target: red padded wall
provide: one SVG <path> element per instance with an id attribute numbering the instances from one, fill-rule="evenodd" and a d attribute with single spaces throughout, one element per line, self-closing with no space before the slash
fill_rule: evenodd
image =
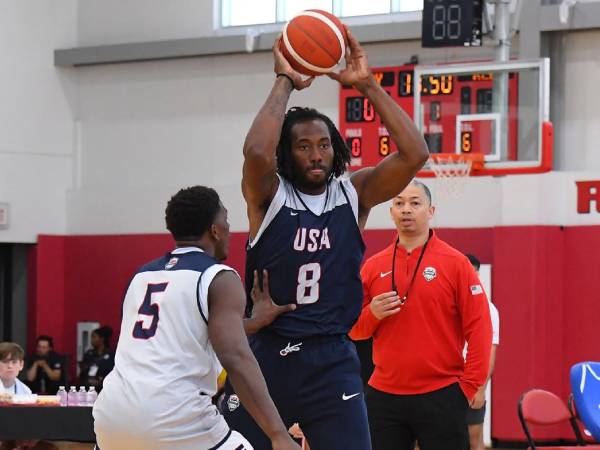
<path id="1" fill-rule="evenodd" d="M 494 231 L 492 293 L 500 314 L 500 344 L 497 354 L 497 362 L 493 380 L 493 407 L 492 424 L 493 436 L 506 440 L 523 440 L 523 435 L 516 414 L 519 397 L 524 391 L 535 387 L 549 390 L 566 399 L 567 368 L 562 365 L 563 332 L 562 309 L 564 250 L 564 232 L 558 227 L 508 227 L 498 228 Z M 566 428 L 541 430 L 540 437 L 555 438 L 564 433 Z"/>
<path id="2" fill-rule="evenodd" d="M 65 311 L 66 307 L 64 270 L 65 266 L 65 242 L 68 238 L 61 236 L 40 236 L 37 244 L 29 253 L 28 293 L 29 297 L 28 308 L 28 334 L 29 352 L 33 351 L 35 344 L 35 340 L 38 335 L 48 335 L 54 337 L 54 347 L 61 352 L 67 343 L 63 338 L 63 331 L 67 325 L 65 321 Z"/>
<path id="3" fill-rule="evenodd" d="M 563 324 L 564 340 L 563 348 L 564 356 L 564 367 L 569 367 L 578 362 L 590 360 L 600 361 L 600 341 L 598 337 L 600 310 L 600 227 L 581 226 L 565 228 L 565 248 L 568 253 L 564 267 Z"/>
<path id="4" fill-rule="evenodd" d="M 516 416 L 517 401 L 522 392 L 533 387 L 549 389 L 566 399 L 570 388 L 568 380 L 570 365 L 583 360 L 600 360 L 600 348 L 595 334 L 600 300 L 597 287 L 598 271 L 600 264 L 600 226 L 579 227 L 524 226 L 471 229 L 439 229 L 438 235 L 459 250 L 475 254 L 484 263 L 492 264 L 492 281 L 493 299 L 501 314 L 501 338 L 493 386 L 492 436 L 496 439 L 522 441 L 524 437 Z M 137 267 L 171 249 L 173 242 L 167 234 L 143 235 L 77 236 L 39 236 L 38 244 L 30 253 L 29 343 L 40 333 L 54 336 L 57 350 L 75 356 L 75 326 L 78 321 L 93 320 L 112 326 L 115 331 L 114 343 L 118 336 L 122 297 L 128 282 Z M 368 230 L 364 235 L 368 257 L 391 243 L 394 237 L 393 230 Z M 227 262 L 243 274 L 246 233 L 233 233 L 231 240 L 231 255 Z M 548 438 L 569 437 L 565 428 L 546 432 Z"/>

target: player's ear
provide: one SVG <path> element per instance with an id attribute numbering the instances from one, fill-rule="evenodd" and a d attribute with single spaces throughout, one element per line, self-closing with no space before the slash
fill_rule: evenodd
<path id="1" fill-rule="evenodd" d="M 218 241 L 220 240 L 220 236 L 219 234 L 218 227 L 213 223 L 210 227 L 209 232 L 210 230 L 211 237 L 214 239 L 212 240 Z"/>

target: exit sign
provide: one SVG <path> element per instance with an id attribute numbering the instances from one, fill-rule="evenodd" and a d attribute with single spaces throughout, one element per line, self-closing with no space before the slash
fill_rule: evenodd
<path id="1" fill-rule="evenodd" d="M 0 229 L 4 229 L 8 228 L 9 220 L 9 204 L 7 203 L 0 203 Z"/>

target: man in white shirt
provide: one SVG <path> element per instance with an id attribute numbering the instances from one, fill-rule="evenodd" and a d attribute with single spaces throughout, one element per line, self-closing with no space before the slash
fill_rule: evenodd
<path id="1" fill-rule="evenodd" d="M 142 266 L 131 280 L 123 303 L 121 329 L 113 371 L 108 374 L 93 410 L 98 448 L 105 450 L 253 450 L 251 446 L 242 435 L 230 429 L 223 417 L 211 402 L 217 390 L 217 378 L 223 365 L 239 396 L 235 400 L 242 403 L 269 437 L 273 450 L 301 450 L 290 437 L 271 399 L 259 367 L 249 347 L 245 332 L 247 323 L 243 321 L 246 298 L 240 278 L 234 270 L 220 262 L 227 258 L 229 243 L 229 226 L 226 209 L 213 189 L 202 186 L 195 186 L 180 190 L 168 203 L 165 214 L 166 224 L 176 243 L 174 250 Z M 266 283 L 259 294 L 268 296 Z"/>
<path id="2" fill-rule="evenodd" d="M 5 396 L 10 397 L 14 395 L 28 395 L 33 392 L 23 383 L 17 377 L 24 366 L 24 351 L 20 345 L 12 342 L 0 342 L 0 399 Z"/>
<path id="3" fill-rule="evenodd" d="M 495 363 L 496 351 L 499 344 L 499 312 L 490 299 L 489 302 L 490 315 L 492 323 L 492 347 L 490 355 L 490 359 L 488 376 L 485 384 L 477 392 L 472 405 L 468 410 L 466 419 L 469 432 L 470 450 L 483 450 L 485 447 L 483 437 L 483 426 L 486 407 L 485 394 L 487 386 L 493 372 Z M 475 269 L 479 274 L 480 262 L 476 257 L 470 254 L 465 254 Z"/>

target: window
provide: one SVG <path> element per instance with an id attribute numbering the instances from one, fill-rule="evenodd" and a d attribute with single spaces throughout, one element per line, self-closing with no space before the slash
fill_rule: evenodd
<path id="1" fill-rule="evenodd" d="M 255 0 L 251 1 L 245 0 L 218 0 L 221 10 L 220 25 L 224 28 L 228 27 L 278 23 L 285 22 L 302 10 L 311 9 L 321 9 L 332 13 L 340 17 L 352 17 L 379 14 L 388 14 L 423 10 L 423 0 L 299 0 Z"/>
<path id="2" fill-rule="evenodd" d="M 221 23 L 223 27 L 273 23 L 276 21 L 276 0 L 255 0 L 251 1 L 245 0 L 221 0 Z"/>
<path id="3" fill-rule="evenodd" d="M 395 11 L 401 12 L 420 11 L 423 9 L 423 0 L 396 0 L 395 3 L 399 3 Z"/>
<path id="4" fill-rule="evenodd" d="M 333 12 L 333 0 L 314 0 L 306 1 L 292 0 L 282 1 L 283 14 L 281 16 L 283 20 L 280 21 L 287 21 L 300 12 L 307 9 L 318 9 L 323 10 L 329 12 Z"/>
<path id="5" fill-rule="evenodd" d="M 341 4 L 341 10 L 340 17 L 357 16 L 375 14 L 389 14 L 391 11 L 391 4 L 389 0 L 344 0 Z"/>

